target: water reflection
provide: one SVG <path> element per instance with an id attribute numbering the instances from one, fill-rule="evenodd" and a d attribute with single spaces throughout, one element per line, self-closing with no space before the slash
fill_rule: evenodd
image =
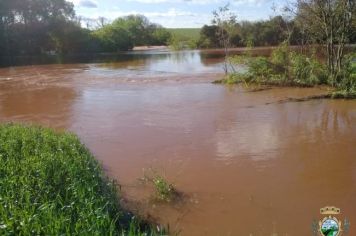
<path id="1" fill-rule="evenodd" d="M 297 145 L 299 143 L 312 143 L 323 142 L 319 145 L 328 145 L 338 140 L 342 137 L 347 136 L 356 131 L 355 122 L 356 117 L 353 109 L 345 108 L 354 103 L 345 102 L 345 104 L 334 105 L 340 102 L 330 101 L 311 101 L 302 103 L 278 104 L 270 106 L 260 106 L 238 111 L 234 115 L 234 120 L 228 123 L 223 122 L 218 126 L 216 134 L 216 152 L 220 160 L 231 161 L 240 156 L 247 156 L 255 161 L 279 157 L 282 149 Z"/>

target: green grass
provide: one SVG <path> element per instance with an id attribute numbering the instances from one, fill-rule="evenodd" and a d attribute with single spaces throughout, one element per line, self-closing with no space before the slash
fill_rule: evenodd
<path id="1" fill-rule="evenodd" d="M 195 41 L 199 40 L 200 34 L 200 28 L 168 28 L 167 30 L 173 34 L 171 35 L 173 35 L 179 39 L 190 40 L 195 40 Z"/>
<path id="2" fill-rule="evenodd" d="M 56 132 L 50 129 L 33 126 L 28 126 L 12 124 L 2 124 L 0 130 L 0 235 L 153 235 L 157 234 L 151 226 L 139 222 L 136 217 L 121 208 L 115 183 L 106 178 L 101 167 L 90 152 L 80 141 L 76 135 L 70 133 Z"/>

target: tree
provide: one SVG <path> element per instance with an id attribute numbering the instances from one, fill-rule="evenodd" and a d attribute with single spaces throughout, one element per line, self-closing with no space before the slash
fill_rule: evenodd
<path id="1" fill-rule="evenodd" d="M 0 39 L 5 46 L 2 48 L 2 52 L 6 55 L 21 54 L 37 54 L 41 53 L 49 40 L 49 33 L 53 24 L 58 21 L 70 21 L 74 16 L 73 4 L 63 0 L 0 0 L 0 31 L 1 35 Z"/>
<path id="2" fill-rule="evenodd" d="M 159 25 L 151 23 L 146 17 L 139 15 L 129 15 L 129 16 L 117 18 L 113 23 L 104 25 L 103 27 L 93 32 L 95 36 L 99 40 L 103 50 L 107 52 L 114 52 L 122 50 L 129 50 L 136 46 L 148 45 L 167 44 L 172 35 L 165 29 Z"/>
<path id="3" fill-rule="evenodd" d="M 229 4 L 224 5 L 226 6 L 221 7 L 213 12 L 213 17 L 214 15 L 213 22 L 212 20 L 213 25 L 217 26 L 217 30 L 216 35 L 218 39 L 220 44 L 224 49 L 225 58 L 224 63 L 224 71 L 226 75 L 228 72 L 228 65 L 229 49 L 231 46 L 231 40 L 230 40 L 233 33 L 235 31 L 236 21 L 237 16 L 230 10 L 230 8 Z"/>
<path id="4" fill-rule="evenodd" d="M 219 39 L 216 37 L 218 33 L 218 26 L 214 25 L 208 26 L 210 25 L 205 25 L 201 28 L 200 33 L 200 37 L 199 41 L 200 47 L 205 48 L 217 48 L 221 46 Z"/>
<path id="5" fill-rule="evenodd" d="M 335 86 L 343 69 L 344 54 L 345 44 L 350 42 L 352 40 L 351 36 L 355 33 L 353 32 L 352 34 L 354 17 L 356 10 L 356 2 L 353 0 L 296 0 L 295 9 L 290 8 L 290 12 L 295 13 L 297 20 L 303 24 L 309 37 L 313 42 L 325 45 L 326 49 L 327 65 L 329 74 L 332 81 L 332 85 Z"/>

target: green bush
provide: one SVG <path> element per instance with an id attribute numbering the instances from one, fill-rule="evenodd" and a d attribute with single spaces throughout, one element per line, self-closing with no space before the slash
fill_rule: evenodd
<path id="1" fill-rule="evenodd" d="M 230 63 L 234 64 L 245 65 L 247 68 L 247 72 L 240 72 L 232 73 L 225 79 L 219 82 L 229 83 L 227 84 L 243 82 L 250 83 L 280 85 L 311 86 L 327 82 L 327 72 L 326 67 L 313 57 L 308 57 L 302 54 L 290 52 L 286 44 L 283 44 L 274 50 L 270 58 L 264 57 L 253 57 L 250 55 L 236 56 L 230 57 Z"/>
<path id="2" fill-rule="evenodd" d="M 356 97 L 356 53 L 352 53 L 352 54 L 347 55 L 344 62 L 344 66 L 340 74 L 337 79 L 338 82 L 337 87 L 337 91 L 332 95 L 335 97 Z"/>
<path id="3" fill-rule="evenodd" d="M 320 63 L 315 59 L 311 57 L 311 58 L 301 54 L 295 53 L 291 53 L 290 60 L 290 66 L 289 70 L 290 76 L 295 84 L 300 85 L 307 86 L 311 86 L 323 83 L 326 83 L 327 79 L 327 70 L 325 66 Z"/>
<path id="4" fill-rule="evenodd" d="M 122 234 L 139 235 L 140 230 L 138 224 L 133 221 L 130 215 L 124 212 L 120 207 L 115 184 L 106 178 L 99 164 L 74 134 L 68 133 L 58 133 L 46 128 L 10 124 L 0 125 L 0 235 L 117 235 Z"/>
<path id="5" fill-rule="evenodd" d="M 251 59 L 248 65 L 249 67 L 249 72 L 247 72 L 251 74 L 251 76 L 256 78 L 256 80 L 265 81 L 269 78 L 272 73 L 273 75 L 273 70 L 269 61 L 268 58 L 264 57 L 257 57 L 252 59 Z"/>
<path id="6" fill-rule="evenodd" d="M 280 73 L 286 73 L 288 69 L 289 64 L 290 52 L 287 44 L 286 43 L 282 43 L 280 46 L 273 50 L 271 57 L 271 63 L 273 63 L 276 69 L 278 69 Z"/>

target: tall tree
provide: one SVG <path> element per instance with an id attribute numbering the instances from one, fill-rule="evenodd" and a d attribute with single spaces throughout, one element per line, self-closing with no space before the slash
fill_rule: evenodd
<path id="1" fill-rule="evenodd" d="M 352 34 L 353 26 L 352 28 L 353 21 L 356 11 L 356 0 L 297 0 L 295 10 L 296 16 L 298 21 L 302 22 L 310 38 L 316 43 L 320 43 L 325 45 L 326 51 L 328 70 L 334 86 L 335 86 L 343 67 L 343 63 L 345 44 L 350 42 Z"/>

